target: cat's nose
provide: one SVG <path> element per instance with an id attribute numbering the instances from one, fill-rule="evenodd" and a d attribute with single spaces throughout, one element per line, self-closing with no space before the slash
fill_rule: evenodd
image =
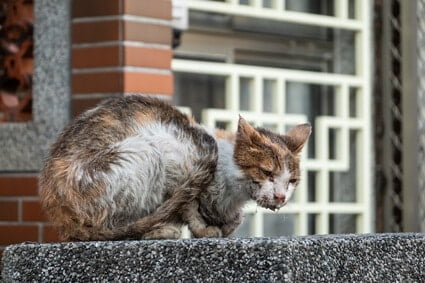
<path id="1" fill-rule="evenodd" d="M 282 203 L 285 201 L 285 194 L 283 193 L 275 193 L 274 196 L 275 201 L 279 201 L 277 202 Z"/>

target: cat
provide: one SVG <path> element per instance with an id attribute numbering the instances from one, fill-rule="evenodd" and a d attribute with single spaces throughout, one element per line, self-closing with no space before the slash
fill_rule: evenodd
<path id="1" fill-rule="evenodd" d="M 67 126 L 52 145 L 39 177 L 39 191 L 42 207 L 64 241 L 179 238 L 182 225 L 186 224 L 194 237 L 227 237 L 243 222 L 242 209 L 248 200 L 255 200 L 260 206 L 273 210 L 278 209 L 287 203 L 300 180 L 299 155 L 311 132 L 309 123 L 296 126 L 285 135 L 278 135 L 266 129 L 253 127 L 240 116 L 236 134 L 207 129 L 162 100 L 142 95 L 130 95 L 107 99 L 94 108 L 83 113 Z"/>

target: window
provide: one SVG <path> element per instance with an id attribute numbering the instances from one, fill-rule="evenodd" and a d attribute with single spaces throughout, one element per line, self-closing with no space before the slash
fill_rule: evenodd
<path id="1" fill-rule="evenodd" d="M 371 6 L 367 0 L 308 1 L 290 0 L 254 0 L 210 1 L 188 0 L 190 20 L 188 30 L 183 34 L 182 44 L 175 52 L 173 67 L 175 74 L 175 104 L 191 108 L 195 118 L 209 126 L 235 130 L 239 114 L 253 124 L 282 132 L 294 125 L 308 121 L 313 124 L 313 133 L 303 154 L 302 169 L 302 181 L 293 200 L 277 213 L 258 207 L 253 203 L 247 205 L 245 220 L 237 232 L 236 236 L 267 236 L 365 232 L 371 232 L 373 225 L 372 215 L 371 160 L 370 156 L 371 142 L 370 41 L 370 20 Z"/>

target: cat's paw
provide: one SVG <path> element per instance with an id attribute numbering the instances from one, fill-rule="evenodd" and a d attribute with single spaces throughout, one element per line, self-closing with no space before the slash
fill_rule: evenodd
<path id="1" fill-rule="evenodd" d="M 223 236 L 222 232 L 220 228 L 216 226 L 208 226 L 206 227 L 201 229 L 195 233 L 195 237 L 199 238 L 203 237 L 210 238 L 218 238 Z"/>
<path id="2" fill-rule="evenodd" d="M 221 229 L 224 237 L 226 237 L 232 234 L 239 226 L 242 222 L 244 218 L 243 214 L 242 212 L 238 212 L 235 216 L 232 221 L 230 221 L 222 226 Z"/>
<path id="3" fill-rule="evenodd" d="M 222 229 L 222 233 L 224 237 L 227 237 L 233 233 L 239 225 L 239 223 L 230 223 L 232 224 L 227 224 L 222 226 L 221 231 Z"/>

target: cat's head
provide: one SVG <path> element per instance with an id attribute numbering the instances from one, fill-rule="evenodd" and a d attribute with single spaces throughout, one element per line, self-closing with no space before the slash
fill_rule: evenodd
<path id="1" fill-rule="evenodd" d="M 240 116 L 235 144 L 234 159 L 235 163 L 239 166 L 243 173 L 255 183 L 251 196 L 260 206 L 274 210 L 278 209 L 286 204 L 292 195 L 295 188 L 298 184 L 300 179 L 299 154 L 306 143 L 311 133 L 311 128 L 310 124 L 303 124 L 296 126 L 284 135 L 276 134 L 268 130 L 261 128 L 254 128 L 250 125 Z"/>

